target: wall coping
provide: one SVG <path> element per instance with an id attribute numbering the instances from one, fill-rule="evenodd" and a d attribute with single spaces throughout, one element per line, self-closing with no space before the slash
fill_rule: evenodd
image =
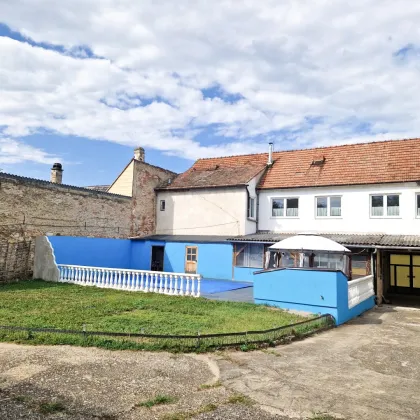
<path id="1" fill-rule="evenodd" d="M 65 191 L 74 193 L 78 193 L 84 195 L 96 196 L 109 199 L 115 199 L 130 200 L 131 202 L 131 197 L 117 194 L 94 190 L 87 188 L 64 184 L 58 184 L 43 180 L 34 178 L 27 177 L 6 173 L 0 173 L 0 182 L 6 182 L 15 183 L 17 182 L 26 184 L 29 186 L 34 186 L 46 189 Z"/>

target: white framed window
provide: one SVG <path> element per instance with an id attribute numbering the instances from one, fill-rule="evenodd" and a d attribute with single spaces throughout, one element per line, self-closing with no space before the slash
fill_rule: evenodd
<path id="1" fill-rule="evenodd" d="M 255 217 L 255 198 L 249 197 L 248 200 L 248 218 L 250 218 L 254 219 Z"/>
<path id="2" fill-rule="evenodd" d="M 341 196 L 323 196 L 321 197 L 316 197 L 316 218 L 329 217 L 341 217 Z"/>
<path id="3" fill-rule="evenodd" d="M 420 193 L 416 193 L 416 217 L 419 218 L 420 218 Z"/>
<path id="4" fill-rule="evenodd" d="M 271 207 L 272 209 L 272 217 L 293 217 L 297 218 L 299 215 L 299 198 L 273 198 Z"/>
<path id="5" fill-rule="evenodd" d="M 166 207 L 166 203 L 165 200 L 160 200 L 160 211 L 165 211 Z"/>
<path id="6" fill-rule="evenodd" d="M 400 216 L 400 194 L 374 194 L 370 196 L 370 216 L 374 218 L 375 217 L 387 217 L 391 218 Z"/>

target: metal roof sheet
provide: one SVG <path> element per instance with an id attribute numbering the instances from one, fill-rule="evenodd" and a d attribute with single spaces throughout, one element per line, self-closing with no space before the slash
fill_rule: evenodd
<path id="1" fill-rule="evenodd" d="M 228 236 L 210 235 L 175 235 L 155 234 L 157 235 L 152 235 L 145 237 L 134 237 L 130 239 L 133 239 L 159 241 L 172 242 L 207 243 L 223 243 L 228 240 Z"/>
<path id="2" fill-rule="evenodd" d="M 379 234 L 343 233 L 330 233 L 316 232 L 320 235 L 344 245 L 355 246 L 378 247 L 404 247 L 408 248 L 413 247 L 420 247 L 420 235 L 399 235 Z M 232 242 L 256 242 L 275 243 L 292 236 L 296 235 L 298 232 L 261 232 L 253 234 L 233 237 L 227 239 Z"/>

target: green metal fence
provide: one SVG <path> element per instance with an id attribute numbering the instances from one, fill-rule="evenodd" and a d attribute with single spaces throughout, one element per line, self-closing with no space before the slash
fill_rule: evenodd
<path id="1" fill-rule="evenodd" d="M 57 344 L 67 344 L 88 345 L 121 349 L 172 350 L 187 351 L 208 350 L 226 347 L 257 346 L 264 344 L 270 345 L 303 337 L 335 326 L 335 321 L 333 317 L 327 314 L 297 323 L 265 330 L 236 332 L 232 333 L 184 335 L 163 335 L 140 333 L 93 331 L 89 331 L 84 327 L 80 330 L 74 330 L 47 328 L 37 328 L 18 326 L 0 326 L 0 339 L 22 342 L 31 340 L 36 343 Z"/>

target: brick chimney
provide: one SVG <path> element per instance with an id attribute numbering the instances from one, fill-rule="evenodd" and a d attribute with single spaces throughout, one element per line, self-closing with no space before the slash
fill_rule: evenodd
<path id="1" fill-rule="evenodd" d="M 62 172 L 63 174 L 62 164 L 60 163 L 54 163 L 53 167 L 51 169 L 51 182 L 54 183 L 58 184 L 62 184 Z"/>
<path id="2" fill-rule="evenodd" d="M 144 162 L 145 160 L 145 152 L 144 148 L 140 147 L 139 147 L 134 150 L 134 159 L 140 161 Z"/>

